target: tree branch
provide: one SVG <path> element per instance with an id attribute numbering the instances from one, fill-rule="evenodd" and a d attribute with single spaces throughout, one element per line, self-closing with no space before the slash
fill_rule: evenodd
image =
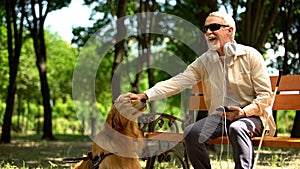
<path id="1" fill-rule="evenodd" d="M 259 50 L 263 48 L 264 43 L 268 36 L 268 32 L 273 24 L 275 20 L 278 13 L 278 9 L 280 5 L 282 0 L 273 0 L 276 2 L 272 3 L 273 5 L 270 9 L 268 16 L 268 17 L 265 24 L 263 25 L 265 25 L 261 32 L 256 44 L 256 48 Z"/>
<path id="2" fill-rule="evenodd" d="M 252 1 L 249 0 L 248 2 L 247 0 L 246 9 L 244 21 L 244 34 L 243 32 L 244 37 L 243 39 L 245 44 L 249 45 L 250 43 L 251 45 L 251 38 L 250 40 L 251 34 L 251 20 L 252 16 L 251 18 L 252 5 Z"/>

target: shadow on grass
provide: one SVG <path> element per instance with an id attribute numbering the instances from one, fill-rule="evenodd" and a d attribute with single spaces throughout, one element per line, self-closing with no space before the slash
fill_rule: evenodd
<path id="1" fill-rule="evenodd" d="M 300 149 L 286 148 L 285 148 L 284 148 L 262 147 L 259 156 L 258 164 L 257 165 L 257 169 L 271 169 L 269 168 L 276 169 L 299 169 L 300 167 Z M 221 162 L 220 163 L 219 157 L 221 150 L 221 146 L 219 145 L 214 145 L 214 150 L 210 152 L 210 156 L 212 160 L 212 164 L 213 168 L 220 168 L 220 165 L 224 166 L 221 168 L 228 168 L 227 165 L 230 168 L 234 168 L 234 165 L 232 152 L 231 145 L 227 149 L 227 145 L 224 145 L 223 150 Z M 254 147 L 255 155 L 254 153 L 254 158 L 255 158 L 257 151 L 258 147 Z"/>
<path id="2" fill-rule="evenodd" d="M 57 140 L 51 141 L 41 140 L 41 135 L 13 135 L 12 140 L 10 144 L 0 144 L 0 152 L 1 150 L 0 159 L 0 168 L 70 168 L 71 164 L 64 164 L 62 161 L 63 158 L 70 157 L 80 157 L 90 151 L 92 145 L 91 140 L 88 136 L 74 135 L 56 135 Z"/>
<path id="3" fill-rule="evenodd" d="M 90 151 L 92 143 L 90 138 L 88 136 L 74 135 L 54 135 L 58 139 L 55 141 L 51 141 L 41 140 L 41 135 L 13 135 L 11 144 L 0 144 L 0 168 L 8 169 L 11 168 L 19 168 L 23 169 L 32 168 L 71 168 L 72 164 L 66 164 L 62 162 L 62 158 L 80 157 Z M 295 169 L 300 168 L 300 149 L 291 149 L 273 148 L 263 147 L 261 151 L 258 166 L 259 169 L 280 168 Z M 225 168 L 234 168 L 234 164 L 232 158 L 231 146 L 228 150 L 228 159 L 227 156 L 227 146 L 225 146 L 221 161 L 219 160 L 220 150 L 220 145 L 214 145 L 214 150 L 210 152 L 211 162 L 213 168 L 220 168 L 221 164 Z M 157 164 L 156 169 L 173 168 L 179 163 L 175 161 L 162 164 Z"/>

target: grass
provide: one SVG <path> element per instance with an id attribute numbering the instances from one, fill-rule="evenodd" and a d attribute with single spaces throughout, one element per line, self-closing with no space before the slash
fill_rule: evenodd
<path id="1" fill-rule="evenodd" d="M 72 168 L 72 164 L 67 164 L 62 162 L 62 158 L 75 157 L 80 157 L 89 151 L 91 146 L 91 141 L 88 136 L 72 135 L 56 135 L 57 141 L 41 141 L 41 136 L 37 135 L 13 135 L 11 144 L 0 144 L 0 169 L 21 169 L 38 168 L 43 169 L 66 168 Z M 300 149 L 284 149 L 263 147 L 261 152 L 257 169 L 265 169 L 269 168 L 282 169 L 282 168 L 293 169 L 300 168 Z M 215 145 L 210 154 L 212 167 L 217 169 L 221 168 L 220 166 L 225 169 L 229 168 L 233 168 L 234 164 L 232 158 L 231 148 L 228 149 L 229 159 L 227 160 L 227 146 L 224 146 L 224 150 L 222 160 L 219 160 L 220 149 L 220 145 Z M 155 169 L 170 169 L 179 168 L 176 161 L 172 161 L 167 163 L 155 164 Z M 145 166 L 145 161 L 141 161 L 142 166 Z"/>
<path id="2" fill-rule="evenodd" d="M 261 152 L 260 150 L 259 158 L 257 166 L 257 169 L 271 169 L 269 168 L 276 169 L 296 169 L 300 168 L 300 149 L 278 148 L 262 147 Z M 232 151 L 230 147 L 229 149 L 229 157 L 227 161 L 227 146 L 224 147 L 224 150 L 222 158 L 223 159 L 220 163 L 218 157 L 220 153 L 220 145 L 214 146 L 216 147 L 214 152 L 210 154 L 212 160 L 212 164 L 213 168 L 221 168 L 220 165 L 227 169 L 228 168 L 234 168 L 234 163 L 232 157 Z M 256 155 L 257 151 L 257 147 L 255 147 L 255 154 L 253 155 Z"/>
<path id="3" fill-rule="evenodd" d="M 68 157 L 81 157 L 85 153 L 90 150 L 91 144 L 89 137 L 85 136 L 71 135 L 56 135 L 57 141 L 41 141 L 41 136 L 35 135 L 18 135 L 12 137 L 12 142 L 9 144 L 0 144 L 0 168 L 8 169 L 11 168 L 18 168 L 22 169 L 33 168 L 71 168 L 71 164 L 66 164 L 62 162 L 62 159 Z"/>

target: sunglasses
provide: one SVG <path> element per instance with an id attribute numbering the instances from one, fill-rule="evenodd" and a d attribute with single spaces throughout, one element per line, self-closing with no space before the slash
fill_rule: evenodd
<path id="1" fill-rule="evenodd" d="M 209 28 L 211 31 L 216 31 L 220 29 L 222 27 L 229 27 L 229 25 L 225 25 L 214 23 L 213 24 L 207 25 L 206 24 L 203 28 L 204 33 L 205 31 L 206 33 Z"/>

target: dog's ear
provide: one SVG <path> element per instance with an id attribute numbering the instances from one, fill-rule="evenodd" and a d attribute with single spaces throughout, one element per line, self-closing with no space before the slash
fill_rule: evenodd
<path id="1" fill-rule="evenodd" d="M 122 118 L 120 114 L 115 107 L 116 106 L 112 106 L 112 108 L 109 113 L 107 118 L 106 123 L 114 129 L 118 131 L 123 128 L 122 122 L 121 119 L 122 121 L 121 117 Z"/>

